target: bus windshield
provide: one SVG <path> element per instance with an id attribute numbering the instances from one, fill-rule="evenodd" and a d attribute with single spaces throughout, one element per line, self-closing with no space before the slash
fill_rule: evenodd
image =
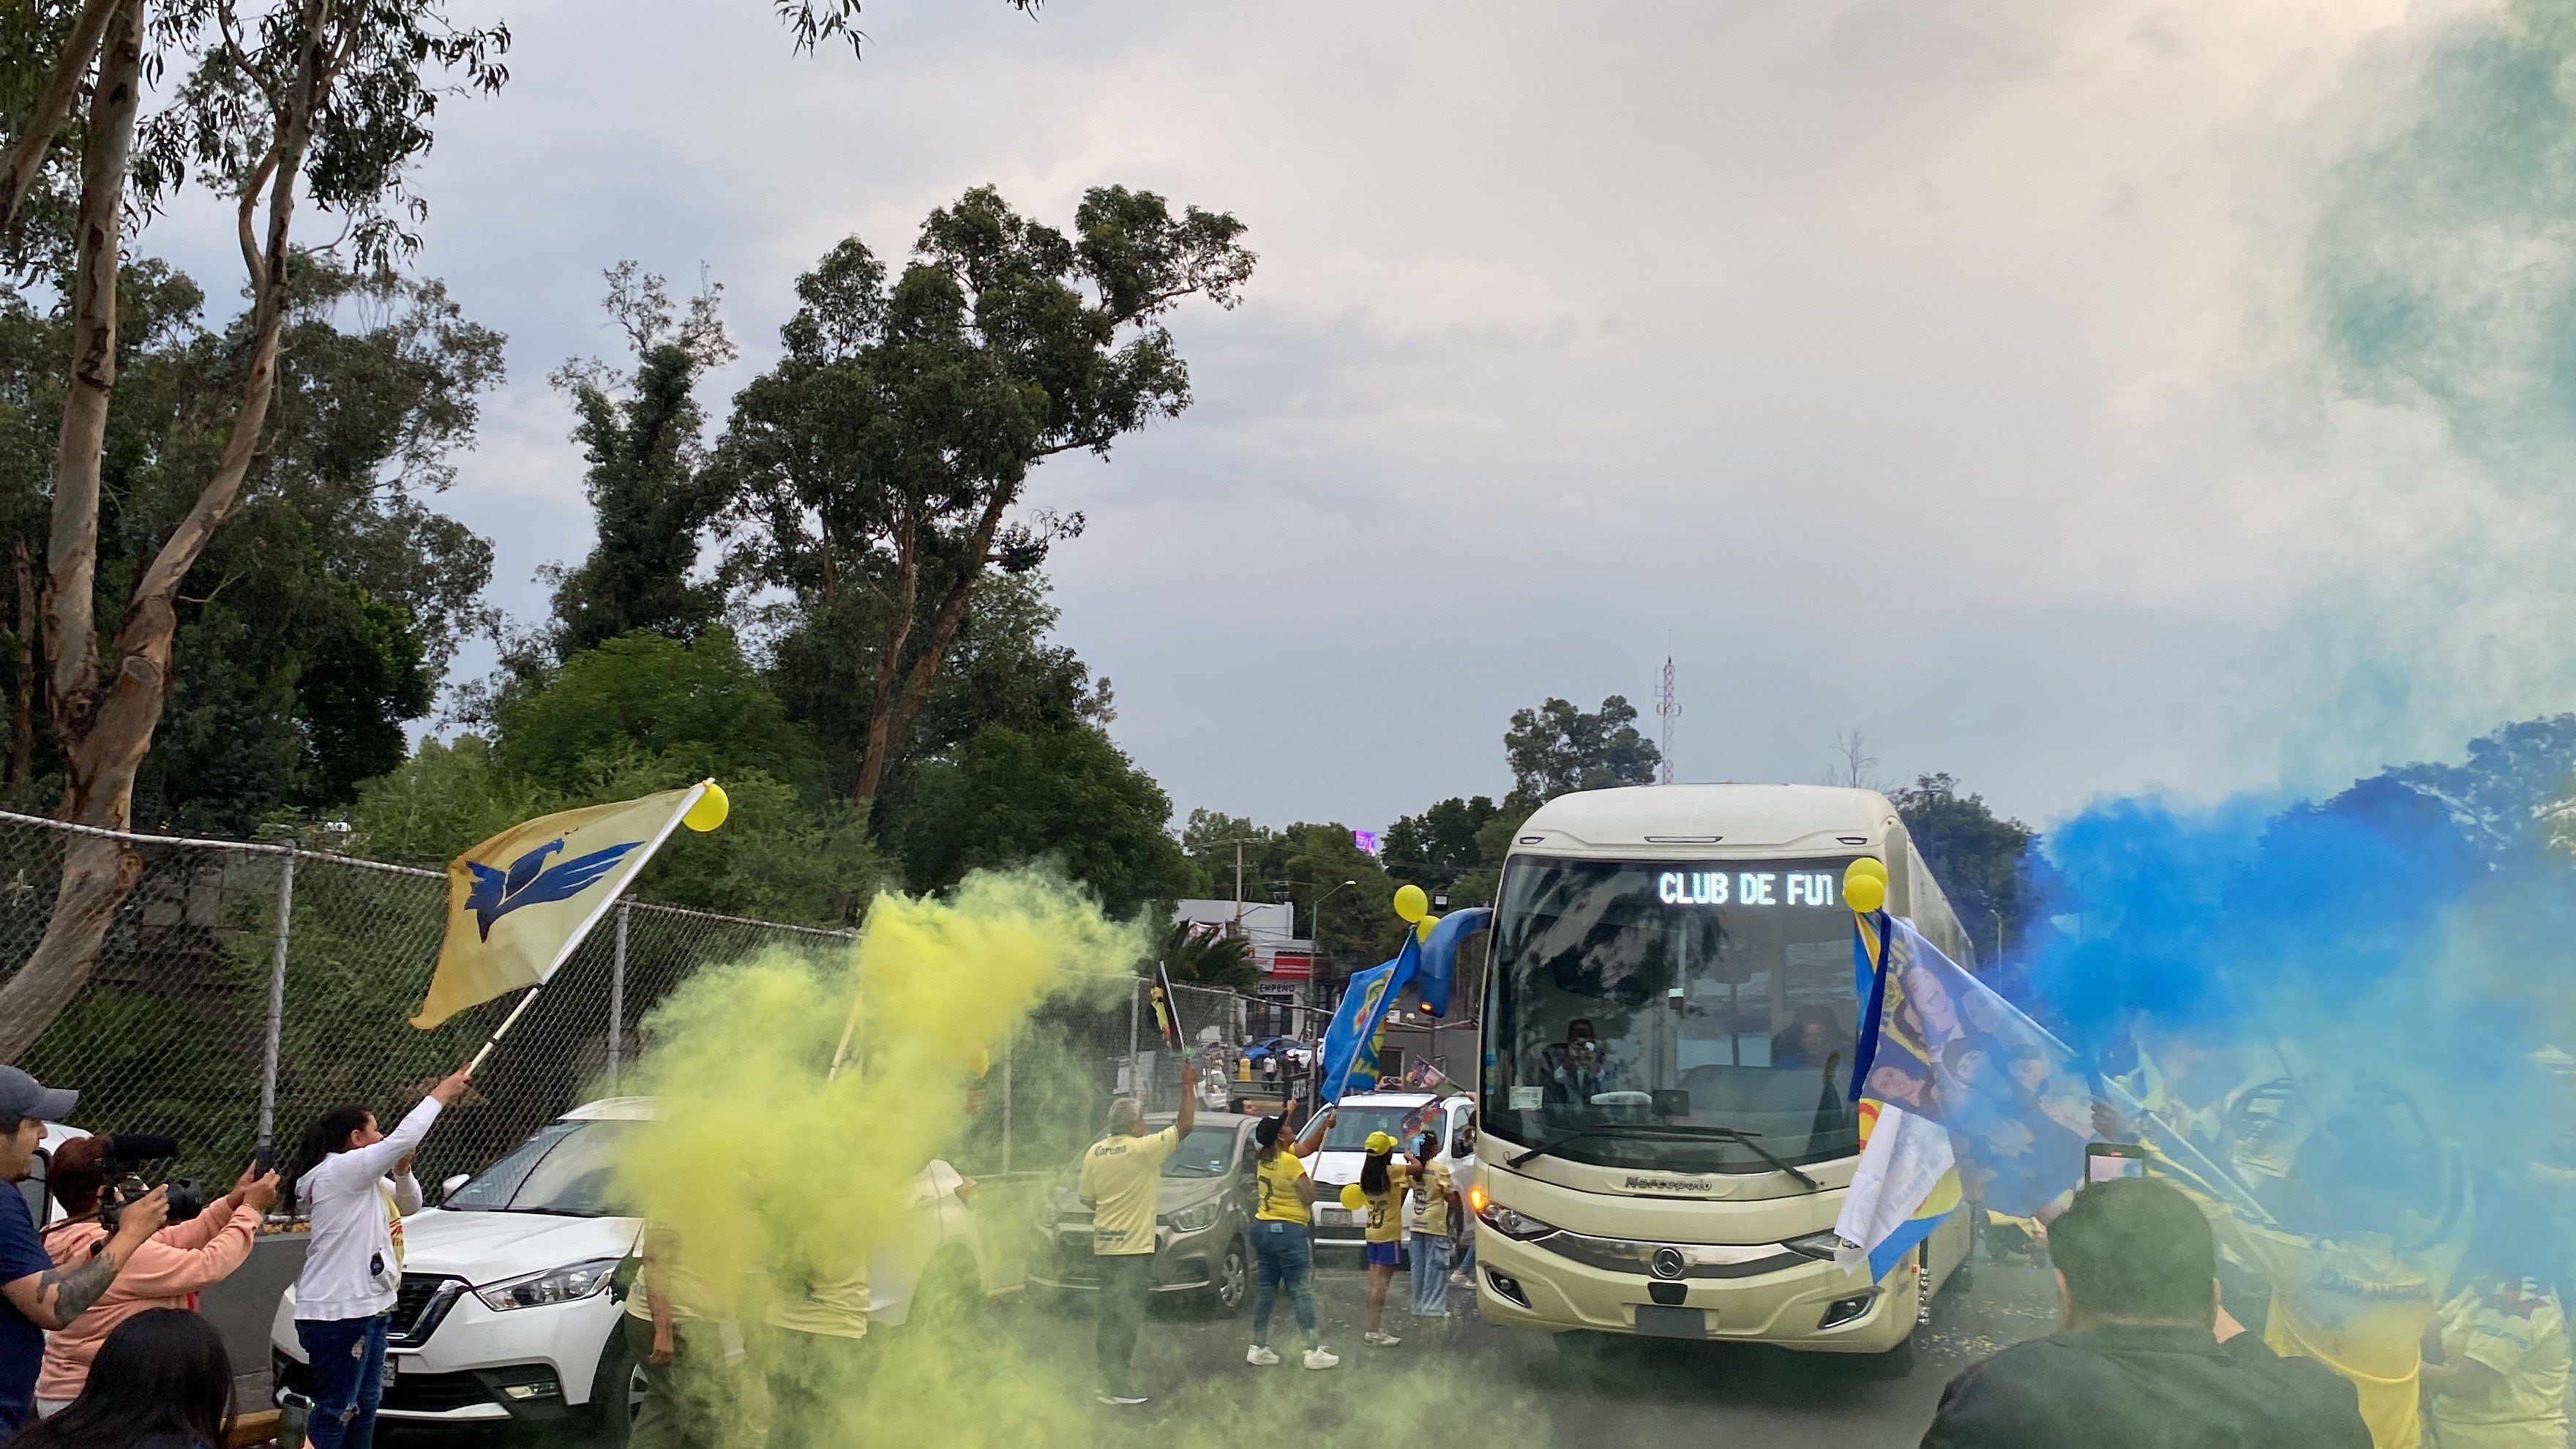
<path id="1" fill-rule="evenodd" d="M 1564 1140 L 1553 1155 L 1595 1165 L 1681 1172 L 1774 1172 L 1758 1153 L 1718 1135 L 1715 1128 L 1753 1134 L 1764 1151 L 1793 1166 L 1856 1153 L 1858 1121 L 1847 1092 L 1856 1017 L 1851 915 L 1838 898 L 1844 860 L 1628 862 L 1517 857 L 1502 880 L 1488 991 L 1483 1128 L 1523 1147 Z"/>

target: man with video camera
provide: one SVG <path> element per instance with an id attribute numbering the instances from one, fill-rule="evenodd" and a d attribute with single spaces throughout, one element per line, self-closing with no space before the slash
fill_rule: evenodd
<path id="1" fill-rule="evenodd" d="M 169 1224 L 136 1248 L 124 1271 L 91 1311 L 49 1339 L 35 1396 L 39 1417 L 49 1417 L 80 1395 L 93 1359 L 111 1331 L 127 1319 L 153 1308 L 195 1309 L 198 1292 L 225 1279 L 248 1259 L 262 1216 L 279 1196 L 278 1174 L 255 1165 L 245 1169 L 227 1195 L 201 1207 L 202 1191 L 193 1181 L 169 1185 Z M 123 1134 L 72 1141 L 53 1152 L 47 1185 L 66 1216 L 43 1231 L 44 1248 L 57 1267 L 76 1268 L 121 1225 L 127 1205 L 141 1196 L 145 1186 L 131 1170 L 136 1162 L 174 1156 L 180 1144 L 169 1138 Z"/>
<path id="2" fill-rule="evenodd" d="M 0 1443 L 14 1437 L 30 1419 L 46 1331 L 67 1328 L 103 1296 L 140 1246 L 163 1226 L 167 1213 L 167 1189 L 155 1188 L 123 1206 L 117 1227 L 85 1262 L 70 1268 L 59 1267 L 45 1253 L 32 1216 L 15 1203 L 0 1203 Z M 21 1069 L 0 1065 L 0 1179 L 14 1184 L 30 1176 L 45 1121 L 67 1118 L 77 1101 L 76 1091 L 47 1088 Z"/>

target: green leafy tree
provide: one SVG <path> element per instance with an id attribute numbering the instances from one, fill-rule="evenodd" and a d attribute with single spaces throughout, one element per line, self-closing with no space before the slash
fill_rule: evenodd
<path id="1" fill-rule="evenodd" d="M 727 630 L 712 627 L 690 643 L 641 629 L 571 657 L 541 683 L 505 696 L 496 708 L 500 766 L 559 793 L 581 790 L 596 756 L 619 755 L 671 760 L 675 767 L 726 781 L 755 768 L 790 785 L 813 789 L 820 783 L 819 761 L 813 747 Z"/>
<path id="2" fill-rule="evenodd" d="M 1913 785 L 1894 790 L 1892 798 L 1912 840 L 1939 881 L 1965 929 L 1998 957 L 2019 935 L 2037 899 L 2027 867 L 2035 832 L 2017 819 L 1998 817 L 1978 794 L 1961 794 L 1951 774 L 1921 774 Z"/>
<path id="3" fill-rule="evenodd" d="M 1248 938 L 1204 929 L 1185 922 L 1175 922 L 1165 930 L 1158 956 L 1176 982 L 1194 983 L 1249 993 L 1258 985 L 1260 974 Z"/>
<path id="4" fill-rule="evenodd" d="M 1551 697 L 1536 708 L 1515 711 L 1503 740 L 1517 794 L 1536 804 L 1572 791 L 1653 783 L 1661 752 L 1634 727 L 1638 712 L 1620 695 L 1606 697 L 1597 712 L 1585 713 L 1566 700 Z"/>
<path id="5" fill-rule="evenodd" d="M 630 260 L 608 269 L 606 310 L 628 338 L 635 368 L 625 374 L 594 358 L 567 362 L 550 380 L 573 401 L 578 420 L 572 435 L 589 461 L 584 487 L 594 510 L 598 540 L 585 561 L 555 579 L 556 648 L 565 656 L 640 629 L 689 640 L 711 624 L 723 610 L 722 590 L 714 581 L 693 579 L 704 533 L 727 503 L 726 486 L 704 469 L 703 416 L 693 392 L 701 376 L 736 356 L 718 315 L 721 288 L 710 282 L 680 311 L 670 299 L 664 281 Z"/>
<path id="6" fill-rule="evenodd" d="M 972 869 L 1052 859 L 1073 879 L 1093 889 L 1111 914 L 1123 917 L 1151 903 L 1188 897 L 1199 885 L 1198 874 L 1167 829 L 1171 808 L 1167 794 L 1100 731 L 1087 727 L 1036 734 L 990 725 L 946 759 L 923 766 L 917 785 L 917 801 L 898 846 L 911 889 L 943 889 Z"/>
<path id="7" fill-rule="evenodd" d="M 1188 296 L 1232 307 L 1254 264 L 1234 217 L 1189 208 L 1176 216 L 1161 196 L 1112 186 L 1087 192 L 1070 235 L 1020 216 L 989 186 L 931 214 L 899 275 L 855 237 L 840 243 L 797 283 L 801 307 L 781 331 L 786 355 L 738 396 L 718 462 L 737 490 L 739 532 L 729 571 L 741 584 L 782 588 L 867 666 L 867 687 L 844 706 L 858 719 L 824 733 L 858 737 L 849 798 L 860 811 L 872 809 L 894 764 L 913 747 L 916 722 L 979 593 L 993 577 L 1036 569 L 1052 543 L 1079 534 L 1081 517 L 1025 511 L 1030 472 L 1047 457 L 1080 450 L 1106 456 L 1118 439 L 1189 404 L 1187 372 L 1163 318 Z"/>
<path id="8" fill-rule="evenodd" d="M 1385 832 L 1382 861 L 1390 873 L 1417 884 L 1433 894 L 1448 893 L 1459 878 L 1484 864 L 1478 833 L 1502 812 L 1492 799 L 1481 795 L 1470 798 L 1454 797 L 1436 803 L 1419 815 L 1401 817 Z"/>

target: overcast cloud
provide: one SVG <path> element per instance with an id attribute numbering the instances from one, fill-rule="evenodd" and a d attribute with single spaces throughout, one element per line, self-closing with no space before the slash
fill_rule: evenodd
<path id="1" fill-rule="evenodd" d="M 2100 792 L 2158 786 L 2199 793 L 2276 780 L 2299 752 L 2328 682 L 2248 678 L 2290 620 L 2366 575 L 2372 533 L 2345 517 L 2356 499 L 2411 486 L 2367 458 L 2283 440 L 2278 422 L 2309 176 L 2402 76 L 2409 46 L 2458 7 L 2379 0 L 1709 0 L 1695 4 L 1053 2 L 1034 23 L 993 0 L 874 0 L 867 57 L 795 57 L 759 0 L 531 0 L 504 8 L 519 38 L 505 95 L 450 107 L 419 186 L 434 206 L 421 265 L 511 340 L 512 375 L 447 506 L 499 545 L 497 601 L 526 617 L 544 608 L 530 571 L 588 548 L 579 459 L 543 375 L 570 353 L 606 350 L 597 273 L 624 256 L 684 282 L 708 266 L 746 355 L 707 396 L 712 411 L 772 355 L 794 275 L 845 233 L 898 252 L 925 211 L 982 181 L 1060 224 L 1085 186 L 1118 181 L 1241 216 L 1263 261 L 1242 309 L 1181 314 L 1198 404 L 1099 463 L 1050 462 L 1032 501 L 1087 512 L 1091 531 L 1054 555 L 1063 638 L 1117 685 L 1119 741 L 1187 807 L 1375 826 L 1442 796 L 1505 789 L 1498 736 L 1511 709 L 1546 697 L 1650 699 L 1669 635 L 1680 673 L 1683 778 L 1816 779 L 1837 729 L 1866 730 L 1891 776 L 1945 768 L 2008 809 L 2043 819 Z M 220 234 L 183 210 L 145 240 L 229 286 Z"/>

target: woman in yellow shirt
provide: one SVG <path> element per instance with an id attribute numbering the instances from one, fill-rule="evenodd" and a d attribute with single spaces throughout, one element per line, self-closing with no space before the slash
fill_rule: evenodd
<path id="1" fill-rule="evenodd" d="M 1390 1347 L 1401 1340 L 1381 1330 L 1383 1310 L 1392 1277 L 1401 1263 L 1401 1207 L 1407 1192 L 1422 1175 L 1421 1163 L 1409 1156 L 1398 1156 L 1396 1139 L 1383 1131 L 1371 1133 L 1364 1145 L 1366 1155 L 1357 1185 L 1366 1206 L 1365 1253 L 1368 1267 L 1366 1343 Z"/>
<path id="2" fill-rule="evenodd" d="M 1246 1362 L 1259 1367 L 1278 1364 L 1280 1356 L 1268 1346 L 1270 1322 L 1279 1290 L 1286 1289 L 1307 1345 L 1302 1361 L 1306 1369 L 1328 1369 L 1340 1362 L 1320 1342 L 1311 1284 L 1311 1209 L 1314 1185 L 1301 1162 L 1319 1149 L 1332 1114 L 1330 1108 L 1318 1115 L 1303 1137 L 1285 1142 L 1285 1116 L 1263 1117 L 1255 1126 L 1257 1206 L 1251 1231 L 1257 1274 L 1252 1339 Z"/>

